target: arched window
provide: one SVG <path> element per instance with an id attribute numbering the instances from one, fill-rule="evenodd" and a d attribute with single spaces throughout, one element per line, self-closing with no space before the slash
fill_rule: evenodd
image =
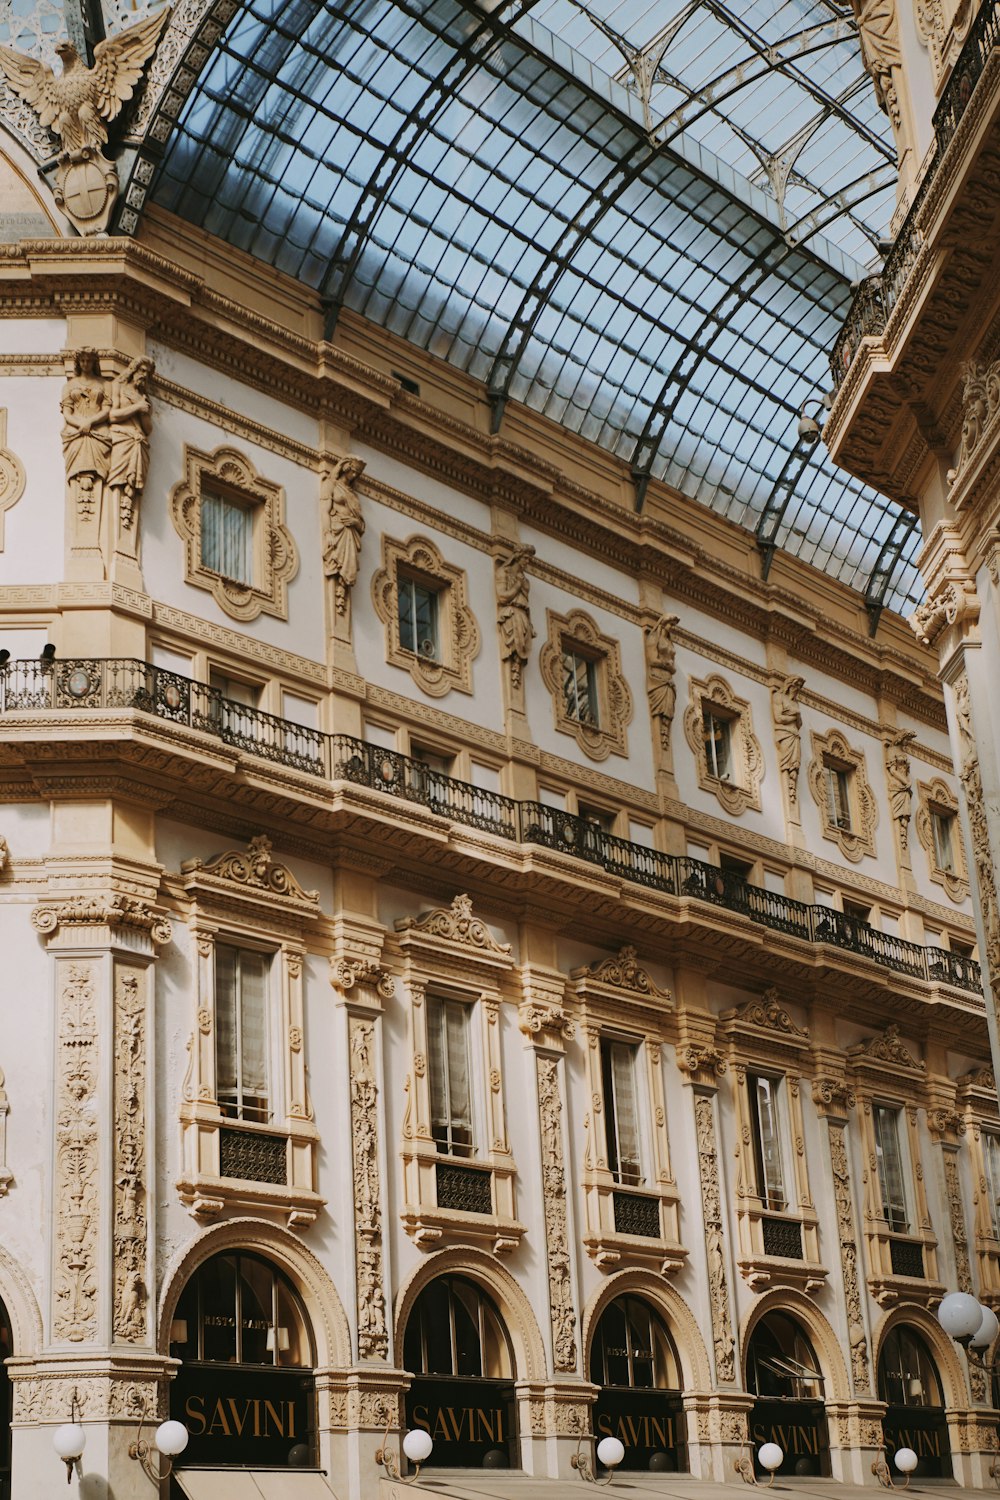
<path id="1" fill-rule="evenodd" d="M 489 1296 L 472 1281 L 461 1276 L 442 1276 L 429 1283 L 417 1297 L 406 1325 L 403 1344 L 404 1366 L 415 1376 L 406 1397 L 406 1425 L 427 1431 L 435 1444 L 428 1465 L 444 1467 L 510 1467 L 516 1464 L 516 1417 L 513 1379 L 516 1365 L 504 1322 Z"/>
<path id="2" fill-rule="evenodd" d="M 829 1473 L 829 1433 L 824 1401 L 824 1376 L 813 1347 L 805 1331 L 793 1316 L 774 1310 L 757 1322 L 747 1347 L 747 1389 L 757 1397 L 748 1419 L 750 1443 L 755 1454 L 763 1443 L 776 1443 L 784 1457 L 777 1473 L 785 1475 L 820 1475 Z"/>
<path id="3" fill-rule="evenodd" d="M 890 1405 L 913 1407 L 943 1407 L 944 1403 L 937 1369 L 924 1340 L 916 1331 L 906 1325 L 898 1325 L 887 1335 L 879 1356 L 877 1378 L 879 1397 Z"/>
<path id="4" fill-rule="evenodd" d="M 201 1265 L 188 1282 L 176 1306 L 170 1329 L 170 1353 L 183 1361 L 170 1390 L 171 1415 L 187 1425 L 190 1442 L 181 1463 L 267 1467 L 278 1465 L 309 1466 L 315 1454 L 314 1346 L 309 1322 L 297 1292 L 284 1275 L 268 1261 L 250 1252 L 220 1253 Z"/>
<path id="5" fill-rule="evenodd" d="M 590 1379 L 599 1389 L 594 1411 L 594 1431 L 597 1437 L 616 1436 L 625 1446 L 624 1470 L 678 1471 L 686 1469 L 686 1425 L 682 1407 L 680 1366 L 676 1350 L 662 1318 L 644 1298 L 624 1295 L 611 1302 L 602 1313 L 592 1336 L 589 1361 Z"/>

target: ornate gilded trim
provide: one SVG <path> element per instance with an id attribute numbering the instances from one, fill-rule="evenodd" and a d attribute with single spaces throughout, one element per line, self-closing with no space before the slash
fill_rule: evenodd
<path id="1" fill-rule="evenodd" d="M 935 778 L 930 782 L 917 782 L 918 802 L 915 823 L 918 840 L 928 855 L 930 879 L 942 887 L 951 900 L 957 903 L 964 902 L 969 896 L 968 869 L 958 814 L 958 797 L 942 778 Z M 950 829 L 954 867 L 951 871 L 944 870 L 938 863 L 932 820 L 933 813 L 943 814 L 953 819 Z"/>
<path id="2" fill-rule="evenodd" d="M 875 831 L 878 821 L 877 803 L 867 778 L 864 751 L 853 749 L 839 730 L 833 729 L 824 735 L 813 731 L 811 738 L 813 757 L 808 768 L 807 778 L 811 794 L 820 811 L 823 836 L 837 844 L 844 858 L 856 864 L 866 855 L 876 856 Z M 839 827 L 830 816 L 825 773 L 828 767 L 846 771 L 849 776 L 850 828 Z"/>
<path id="3" fill-rule="evenodd" d="M 374 608 L 386 631 L 386 660 L 410 673 L 415 684 L 429 696 L 440 697 L 452 690 L 472 693 L 472 664 L 480 649 L 480 630 L 468 602 L 468 586 L 465 571 L 447 562 L 433 542 L 425 537 L 413 537 L 404 542 L 382 534 L 382 566 L 373 576 L 371 587 Z M 436 655 L 404 649 L 399 638 L 399 576 L 412 577 L 436 594 L 438 609 Z"/>
<path id="4" fill-rule="evenodd" d="M 689 703 L 684 715 L 685 736 L 695 758 L 699 787 L 715 795 L 730 816 L 739 816 L 749 809 L 761 810 L 760 785 L 764 775 L 765 764 L 760 744 L 753 732 L 750 703 L 736 694 L 728 682 L 716 673 L 703 680 L 689 678 Z M 708 761 L 704 728 L 704 713 L 707 708 L 722 710 L 730 725 L 730 749 L 733 769 L 729 777 L 714 775 Z"/>
<path id="5" fill-rule="evenodd" d="M 633 717 L 632 697 L 622 670 L 619 642 L 601 632 L 593 619 L 583 610 L 576 609 L 564 616 L 547 610 L 547 639 L 541 649 L 539 661 L 541 676 L 551 696 L 556 731 L 572 736 L 587 756 L 596 761 L 605 760 L 611 753 L 627 756 L 627 728 Z M 579 648 L 580 653 L 594 662 L 597 703 L 596 722 L 586 722 L 568 714 L 564 685 L 563 655 L 566 648 Z"/>
<path id="6" fill-rule="evenodd" d="M 249 621 L 264 613 L 287 621 L 287 583 L 295 576 L 299 564 L 294 539 L 285 524 L 285 496 L 283 488 L 260 475 L 249 458 L 233 448 L 222 446 L 209 455 L 184 445 L 184 478 L 171 490 L 170 503 L 173 525 L 185 546 L 185 578 L 190 585 L 209 591 L 221 609 L 236 620 Z M 207 488 L 216 488 L 222 496 L 247 507 L 252 513 L 253 582 L 248 583 L 230 579 L 204 565 L 202 549 L 202 497 Z"/>

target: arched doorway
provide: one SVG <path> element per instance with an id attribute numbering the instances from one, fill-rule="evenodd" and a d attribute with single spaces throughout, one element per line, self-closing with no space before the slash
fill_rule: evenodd
<path id="1" fill-rule="evenodd" d="M 170 1354 L 183 1361 L 170 1387 L 170 1415 L 186 1425 L 190 1439 L 182 1461 L 184 1465 L 217 1465 L 259 1468 L 282 1466 L 309 1467 L 315 1462 L 315 1428 L 314 1349 L 312 1332 L 300 1298 L 289 1281 L 268 1259 L 243 1251 L 215 1255 L 196 1269 L 180 1295 L 170 1327 Z"/>
<path id="2" fill-rule="evenodd" d="M 755 1453 L 763 1443 L 777 1443 L 785 1457 L 777 1473 L 789 1475 L 829 1475 L 828 1428 L 824 1400 L 824 1377 L 810 1340 L 797 1320 L 785 1312 L 773 1311 L 761 1318 L 752 1332 L 747 1349 L 747 1389 L 757 1398 L 749 1416 L 750 1441 Z"/>
<path id="3" fill-rule="evenodd" d="M 600 1388 L 594 1411 L 594 1430 L 598 1438 L 616 1436 L 626 1447 L 621 1469 L 672 1472 L 687 1470 L 687 1460 L 679 1358 L 662 1318 L 643 1297 L 624 1295 L 610 1302 L 599 1318 L 591 1342 L 589 1372 L 591 1381 Z"/>
<path id="4" fill-rule="evenodd" d="M 508 1333 L 493 1301 L 476 1283 L 458 1274 L 436 1277 L 418 1294 L 406 1323 L 403 1348 L 404 1366 L 414 1377 L 406 1398 L 406 1426 L 427 1430 L 435 1443 L 427 1467 L 516 1467 L 516 1416 L 513 1355 Z"/>
<path id="5" fill-rule="evenodd" d="M 887 1453 L 891 1457 L 898 1448 L 908 1447 L 918 1455 L 915 1477 L 932 1478 L 952 1478 L 953 1472 L 942 1386 L 936 1364 L 924 1339 L 911 1325 L 900 1323 L 893 1327 L 882 1342 L 877 1365 L 877 1394 L 888 1406 L 882 1422 Z"/>

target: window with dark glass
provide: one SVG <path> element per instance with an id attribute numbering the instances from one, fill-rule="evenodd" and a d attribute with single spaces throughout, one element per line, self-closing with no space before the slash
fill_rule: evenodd
<path id="1" fill-rule="evenodd" d="M 186 1361 L 239 1365 L 312 1368 L 314 1357 L 309 1326 L 296 1291 L 277 1269 L 259 1257 L 243 1254 L 224 1254 L 207 1260 L 188 1282 L 178 1302 L 170 1327 L 170 1353 Z"/>
<path id="2" fill-rule="evenodd" d="M 832 827 L 845 831 L 850 831 L 852 827 L 852 820 L 850 790 L 851 773 L 849 769 L 827 760 L 824 764 L 824 772 L 826 796 L 826 813 L 828 822 Z"/>
<path id="3" fill-rule="evenodd" d="M 608 1164 L 616 1182 L 634 1186 L 643 1182 L 636 1066 L 637 1049 L 634 1044 L 605 1037 L 601 1042 L 601 1050 Z"/>
<path id="4" fill-rule="evenodd" d="M 590 1356 L 590 1380 L 599 1386 L 678 1390 L 681 1386 L 679 1365 L 675 1349 L 662 1320 L 650 1305 L 641 1298 L 627 1296 L 615 1299 L 602 1314 L 593 1337 Z"/>
<path id="5" fill-rule="evenodd" d="M 753 1145 L 758 1193 L 764 1208 L 776 1212 L 783 1212 L 787 1206 L 784 1187 L 778 1095 L 780 1086 L 779 1081 L 764 1075 L 749 1074 L 747 1080 L 753 1137 Z"/>
<path id="6" fill-rule="evenodd" d="M 943 1405 L 942 1391 L 937 1369 L 926 1345 L 918 1333 L 906 1325 L 898 1325 L 886 1335 L 878 1361 L 877 1386 L 879 1398 L 892 1406 L 939 1407 Z"/>
<path id="7" fill-rule="evenodd" d="M 401 570 L 397 578 L 397 603 L 400 647 L 429 660 L 439 660 L 439 604 L 438 591 Z"/>
<path id="8" fill-rule="evenodd" d="M 987 1200 L 993 1236 L 1000 1238 L 1000 1164 L 1000 1135 L 993 1131 L 983 1130 L 981 1137 Z"/>
<path id="9" fill-rule="evenodd" d="M 431 1104 L 431 1131 L 439 1150 L 454 1156 L 470 1157 L 474 1154 L 475 1144 L 470 1036 L 470 1007 L 463 1003 L 432 996 L 427 1001 L 428 1069 Z"/>
<path id="10" fill-rule="evenodd" d="M 707 775 L 720 780 L 731 780 L 733 766 L 732 745 L 733 719 L 706 703 L 703 707 L 703 735 Z"/>
<path id="11" fill-rule="evenodd" d="M 567 718 L 595 728 L 600 728 L 597 675 L 598 665 L 593 658 L 581 653 L 572 643 L 564 643 L 562 655 L 564 712 Z"/>
<path id="12" fill-rule="evenodd" d="M 796 1320 L 783 1313 L 773 1312 L 760 1319 L 750 1339 L 747 1352 L 747 1389 L 762 1399 L 799 1401 L 823 1399 L 824 1377 L 810 1341 Z"/>
<path id="13" fill-rule="evenodd" d="M 271 959 L 268 954 L 217 942 L 215 950 L 215 1014 L 217 1099 L 223 1114 L 232 1118 L 262 1122 L 270 1118 L 268 1078 L 268 990 Z"/>
<path id="14" fill-rule="evenodd" d="M 877 1166 L 883 1213 L 890 1230 L 905 1234 L 909 1229 L 902 1150 L 899 1131 L 901 1110 L 879 1105 L 873 1107 L 873 1121 L 875 1137 Z"/>
<path id="15" fill-rule="evenodd" d="M 937 869 L 944 873 L 955 874 L 954 836 L 955 814 L 950 811 L 931 807 L 930 818 L 935 862 Z"/>
<path id="16" fill-rule="evenodd" d="M 203 490 L 200 503 L 201 565 L 235 582 L 253 585 L 253 512 L 250 507 L 219 493 Z"/>
<path id="17" fill-rule="evenodd" d="M 490 1298 L 473 1283 L 461 1277 L 441 1276 L 431 1282 L 419 1295 L 408 1320 L 404 1340 L 404 1365 L 407 1370 L 418 1374 L 491 1379 L 511 1379 L 514 1367 L 508 1337 L 501 1318 Z"/>

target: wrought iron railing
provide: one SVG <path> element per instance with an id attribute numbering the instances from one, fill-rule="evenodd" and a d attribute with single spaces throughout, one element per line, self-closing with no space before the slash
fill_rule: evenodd
<path id="1" fill-rule="evenodd" d="M 133 709 L 199 730 L 241 750 L 326 780 L 347 782 L 422 805 L 443 818 L 520 843 L 537 845 L 582 859 L 613 876 L 674 896 L 710 903 L 778 932 L 856 953 L 897 972 L 981 994 L 981 971 L 974 959 L 889 935 L 854 917 L 825 906 L 811 905 L 753 884 L 735 872 L 691 857 L 673 856 L 614 835 L 591 820 L 537 802 L 519 801 L 449 776 L 419 760 L 350 736 L 320 732 L 225 698 L 218 690 L 138 660 L 80 659 L 53 662 L 13 661 L 0 669 L 0 710 L 3 714 L 68 709 Z"/>
<path id="2" fill-rule="evenodd" d="M 860 282 L 831 356 L 831 369 L 835 390 L 843 379 L 865 335 L 881 335 L 922 248 L 922 239 L 916 221 L 932 182 L 989 59 L 1000 38 L 1000 0 L 985 0 L 974 21 L 933 116 L 934 150 L 896 240 L 885 259 L 882 273 Z"/>

